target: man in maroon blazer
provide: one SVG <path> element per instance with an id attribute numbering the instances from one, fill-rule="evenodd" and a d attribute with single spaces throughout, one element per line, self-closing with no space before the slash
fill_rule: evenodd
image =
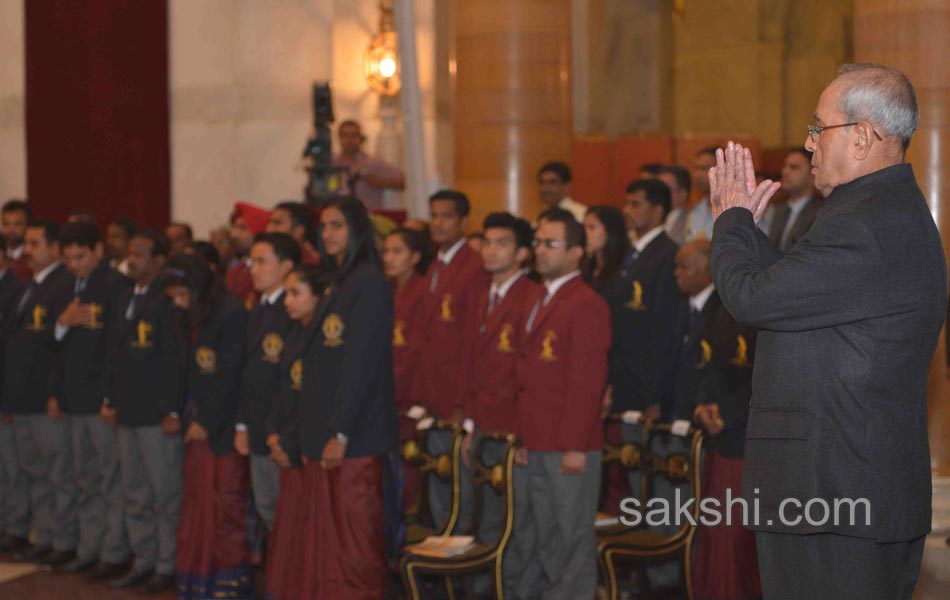
<path id="1" fill-rule="evenodd" d="M 594 528 L 600 485 L 603 433 L 600 412 L 607 376 L 607 354 L 611 340 L 610 312 L 604 300 L 581 280 L 579 268 L 585 245 L 584 229 L 567 211 L 553 209 L 543 214 L 535 236 L 536 270 L 544 277 L 546 293 L 536 297 L 527 319 L 518 362 L 517 433 L 526 450 L 520 453 L 519 462 L 527 462 L 530 481 L 529 501 L 536 539 L 535 554 L 542 568 L 541 596 L 556 598 L 594 598 L 597 576 L 595 561 L 596 538 Z"/>
<path id="2" fill-rule="evenodd" d="M 430 224 L 433 242 L 439 247 L 438 257 L 428 269 L 423 297 L 426 329 L 423 336 L 418 373 L 414 385 L 414 398 L 431 415 L 439 419 L 461 421 L 464 410 L 458 384 L 462 359 L 462 342 L 468 321 L 473 313 L 476 294 L 488 286 L 489 276 L 483 267 L 480 256 L 469 247 L 465 236 L 470 208 L 469 200 L 463 193 L 453 190 L 440 190 L 430 197 Z M 450 491 L 449 485 L 430 474 L 429 483 L 429 508 L 437 528 L 443 524 L 448 515 Z M 448 432 L 436 431 L 429 435 L 429 451 L 440 454 L 450 451 L 453 437 Z M 458 525 L 460 529 L 467 527 L 464 510 Z M 463 490 L 463 498 L 469 495 Z"/>
<path id="3" fill-rule="evenodd" d="M 469 465 L 469 450 L 477 445 L 481 432 L 515 432 L 517 416 L 516 405 L 518 395 L 517 362 L 520 341 L 524 336 L 524 324 L 533 301 L 543 292 L 541 286 L 527 277 L 525 266 L 530 261 L 533 232 L 529 223 L 508 213 L 491 213 L 484 221 L 484 238 L 481 249 L 482 263 L 491 276 L 491 283 L 483 288 L 476 298 L 476 304 L 465 335 L 460 384 L 466 418 L 464 424 L 468 434 L 463 445 L 463 457 Z M 505 553 L 503 580 L 505 598 L 524 598 L 537 587 L 538 563 L 532 559 L 530 544 L 526 548 L 522 537 L 512 536 Z M 492 490 L 484 489 L 481 495 L 478 535 L 479 542 L 491 544 L 501 529 L 502 508 L 499 496 Z M 519 522 L 530 518 L 527 509 L 527 467 L 517 466 L 514 473 L 514 519 Z M 488 465 L 504 461 L 504 445 L 497 442 L 481 442 L 486 444 L 481 456 Z M 476 594 L 487 594 L 491 581 L 488 577 L 476 579 Z M 472 473 L 466 469 L 462 473 L 469 478 Z"/>

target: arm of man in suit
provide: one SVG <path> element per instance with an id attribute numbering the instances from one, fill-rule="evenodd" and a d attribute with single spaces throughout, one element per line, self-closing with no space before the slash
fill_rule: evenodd
<path id="1" fill-rule="evenodd" d="M 357 284 L 361 287 L 354 293 L 350 322 L 346 324 L 348 335 L 343 348 L 344 355 L 339 383 L 332 404 L 333 408 L 328 425 L 331 432 L 340 433 L 350 437 L 356 417 L 360 412 L 368 390 L 374 378 L 370 372 L 384 364 L 384 360 L 391 369 L 391 352 L 386 353 L 392 333 L 392 304 L 391 291 L 383 277 L 368 276 Z"/>
<path id="2" fill-rule="evenodd" d="M 606 304 L 598 297 L 596 302 L 591 302 L 577 310 L 570 325 L 569 345 L 562 346 L 568 350 L 563 358 L 563 365 L 567 372 L 567 383 L 557 435 L 558 447 L 566 452 L 586 452 L 593 427 L 600 427 L 601 401 L 606 384 L 607 366 L 607 351 L 610 345 L 610 316 Z"/>
<path id="3" fill-rule="evenodd" d="M 675 280 L 675 263 L 671 260 L 662 267 L 657 280 L 658 287 L 653 316 L 650 327 L 650 341 L 651 351 L 646 354 L 645 377 L 646 406 L 660 406 L 663 392 L 670 387 L 669 377 L 673 375 L 673 370 L 668 368 L 668 360 L 676 344 L 675 335 L 679 313 L 685 299 Z"/>
<path id="4" fill-rule="evenodd" d="M 888 314 L 894 310 L 892 301 L 882 301 L 888 295 L 869 290 L 880 267 L 883 251 L 873 231 L 858 219 L 845 215 L 829 219 L 818 225 L 781 260 L 763 270 L 754 251 L 757 235 L 751 212 L 740 207 L 725 211 L 716 222 L 712 253 L 711 268 L 717 289 L 724 303 L 737 321 L 762 328 L 783 331 L 799 331 L 829 327 Z"/>
<path id="5" fill-rule="evenodd" d="M 157 342 L 161 351 L 158 367 L 160 373 L 167 375 L 161 379 L 161 386 L 159 406 L 164 416 L 179 412 L 182 408 L 189 364 L 188 359 L 188 344 L 182 330 L 182 326 L 170 302 L 164 298 L 157 299 L 159 305 L 155 311 L 155 326 L 158 331 Z"/>

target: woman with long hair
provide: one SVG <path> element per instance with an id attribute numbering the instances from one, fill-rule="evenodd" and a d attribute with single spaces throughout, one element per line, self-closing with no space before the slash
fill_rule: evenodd
<path id="1" fill-rule="evenodd" d="M 631 246 L 622 213 L 617 207 L 605 205 L 601 205 L 588 208 L 583 224 L 586 236 L 585 261 L 583 273 L 585 281 L 598 292 L 621 270 L 624 259 L 627 255 Z"/>
<path id="2" fill-rule="evenodd" d="M 384 240 L 383 251 L 383 266 L 386 277 L 390 280 L 394 293 L 394 314 L 392 336 L 393 366 L 397 409 L 402 414 L 412 409 L 413 401 L 411 395 L 422 341 L 424 311 L 423 296 L 425 289 L 425 273 L 432 258 L 431 242 L 423 232 L 405 228 L 399 228 L 390 233 Z M 404 464 L 403 473 L 403 506 L 408 508 L 415 504 L 420 483 L 418 469 Z M 399 443 L 413 439 L 415 433 L 415 421 L 407 417 L 399 417 Z"/>
<path id="3" fill-rule="evenodd" d="M 321 599 L 375 600 L 384 597 L 387 580 L 387 547 L 386 512 L 392 498 L 390 457 L 397 447 L 397 431 L 392 360 L 393 303 L 391 289 L 381 270 L 370 219 L 362 202 L 346 198 L 324 208 L 320 216 L 319 251 L 333 282 L 317 308 L 313 339 L 303 357 L 301 397 L 307 399 L 298 406 L 300 448 L 304 465 L 304 495 L 308 510 L 301 523 L 304 565 L 301 581 L 302 598 Z"/>
<path id="4" fill-rule="evenodd" d="M 284 280 L 285 306 L 293 324 L 288 334 L 279 367 L 279 382 L 273 406 L 267 423 L 270 457 L 281 467 L 278 499 L 273 530 L 270 535 L 265 574 L 265 596 L 270 600 L 294 600 L 308 596 L 302 592 L 301 574 L 306 567 L 302 550 L 305 536 L 302 526 L 309 507 L 304 492 L 304 473 L 300 447 L 300 433 L 298 416 L 302 379 L 303 358 L 314 336 L 316 308 L 327 285 L 325 270 L 320 266 L 302 264 L 290 271 Z"/>
<path id="5" fill-rule="evenodd" d="M 247 507 L 249 491 L 249 470 L 247 458 L 238 454 L 233 447 L 233 432 L 238 403 L 240 368 L 247 314 L 239 301 L 225 289 L 223 283 L 199 255 L 181 254 L 170 259 L 162 274 L 161 285 L 174 304 L 185 313 L 184 326 L 190 343 L 187 394 L 184 417 L 186 451 L 183 495 L 177 537 L 176 578 L 179 598 L 206 598 L 235 593 L 239 597 L 249 594 L 253 587 L 246 532 Z"/>

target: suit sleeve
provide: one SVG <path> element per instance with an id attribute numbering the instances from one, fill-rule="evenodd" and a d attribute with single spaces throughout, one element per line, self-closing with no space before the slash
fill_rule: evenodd
<path id="1" fill-rule="evenodd" d="M 65 340 L 69 335 L 68 329 L 63 340 L 56 340 L 55 331 L 59 317 L 72 300 L 72 289 L 61 281 L 55 292 L 50 312 L 50 329 L 54 334 L 49 342 L 53 350 L 51 367 L 49 377 L 48 396 L 57 398 L 60 410 L 67 410 L 67 399 L 64 393 L 64 363 L 63 348 Z"/>
<path id="2" fill-rule="evenodd" d="M 565 451 L 586 451 L 592 430 L 601 426 L 601 402 L 606 383 L 607 371 L 607 353 L 611 339 L 609 310 L 604 302 L 598 297 L 596 302 L 589 303 L 576 312 L 570 326 L 570 344 L 568 354 L 565 358 L 564 366 L 567 371 L 567 390 L 556 438 L 559 447 Z"/>
<path id="3" fill-rule="evenodd" d="M 762 243 L 749 210 L 738 208 L 724 212 L 716 221 L 711 266 L 717 289 L 726 306 L 737 321 L 757 327 L 779 331 L 801 331 L 830 327 L 889 314 L 905 309 L 885 300 L 887 294 L 859 292 L 873 287 L 884 253 L 873 231 L 857 219 L 841 216 L 824 222 L 780 260 L 768 265 L 762 259 Z"/>
<path id="4" fill-rule="evenodd" d="M 159 405 L 163 414 L 177 412 L 182 409 L 188 370 L 188 346 L 184 331 L 184 327 L 178 315 L 169 302 L 162 298 L 158 307 L 156 323 L 160 337 L 159 342 L 161 350 L 158 367 L 160 373 L 167 374 L 162 380 L 162 389 L 159 395 Z"/>
<path id="5" fill-rule="evenodd" d="M 729 322 L 723 332 L 719 335 L 720 339 L 714 342 L 718 348 L 726 347 L 731 348 L 736 347 L 736 339 L 740 334 L 747 343 L 747 364 L 739 365 L 734 364 L 732 351 L 714 353 L 714 364 L 708 369 L 709 385 L 703 387 L 708 395 L 703 401 L 717 404 L 723 420 L 727 426 L 734 427 L 742 426 L 747 422 L 750 408 L 752 371 L 754 360 L 756 329 L 738 324 L 730 317 Z"/>
<path id="6" fill-rule="evenodd" d="M 356 283 L 359 287 L 355 292 L 349 321 L 346 325 L 349 334 L 343 349 L 344 354 L 338 387 L 332 402 L 333 407 L 328 425 L 330 431 L 351 436 L 354 423 L 365 402 L 373 381 L 372 371 L 379 368 L 392 368 L 390 341 L 386 336 L 391 336 L 393 324 L 392 295 L 385 280 L 381 277 L 370 276 Z M 394 397 L 389 401 L 394 403 Z"/>
<path id="7" fill-rule="evenodd" d="M 217 349 L 216 381 L 212 387 L 212 392 L 203 398 L 191 398 L 198 408 L 197 420 L 205 430 L 212 434 L 220 432 L 231 423 L 236 409 L 236 401 L 239 387 L 240 363 L 246 326 L 246 312 L 241 306 L 235 306 L 222 318 L 220 343 Z"/>

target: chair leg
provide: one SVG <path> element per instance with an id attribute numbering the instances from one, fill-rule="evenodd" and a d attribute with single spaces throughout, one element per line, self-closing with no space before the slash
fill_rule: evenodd
<path id="1" fill-rule="evenodd" d="M 606 588 L 608 600 L 617 600 L 618 596 L 618 585 L 616 577 L 616 569 L 611 555 L 608 550 L 599 548 L 597 554 L 597 561 L 601 576 Z"/>
<path id="2" fill-rule="evenodd" d="M 456 599 L 452 577 L 448 575 L 444 576 L 444 580 L 449 600 L 456 600 Z"/>
<path id="3" fill-rule="evenodd" d="M 503 573 L 503 565 L 500 554 L 494 558 L 493 564 L 493 580 L 494 598 L 497 600 L 504 600 Z"/>
<path id="4" fill-rule="evenodd" d="M 692 538 L 689 538 L 683 550 L 683 556 L 681 562 L 683 569 L 683 577 L 684 585 L 687 597 L 687 600 L 693 600 L 692 563 Z"/>
<path id="5" fill-rule="evenodd" d="M 400 569 L 404 590 L 408 600 L 420 600 L 420 596 L 419 585 L 415 578 L 415 574 L 411 565 L 404 560 Z"/>

